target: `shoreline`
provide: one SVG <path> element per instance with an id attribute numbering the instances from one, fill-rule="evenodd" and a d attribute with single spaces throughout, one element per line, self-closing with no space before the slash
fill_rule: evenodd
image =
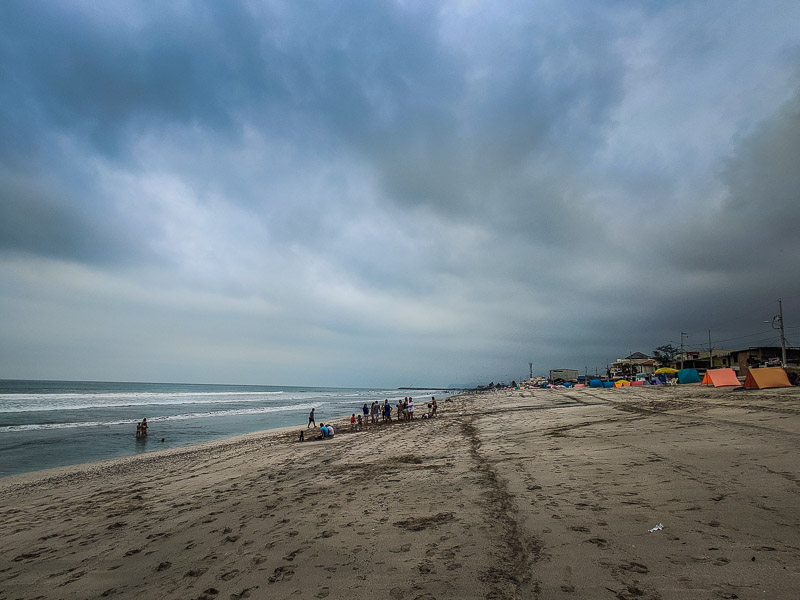
<path id="1" fill-rule="evenodd" d="M 329 419 L 334 422 L 346 419 L 364 403 L 396 393 L 390 390 L 369 391 L 347 390 L 338 394 L 329 394 L 327 388 L 320 391 L 272 392 L 267 396 L 246 386 L 247 394 L 233 393 L 219 387 L 196 385 L 189 391 L 159 384 L 146 384 L 140 390 L 128 389 L 126 384 L 108 384 L 108 388 L 93 388 L 89 382 L 76 382 L 84 386 L 77 394 L 67 388 L 55 390 L 45 389 L 45 395 L 40 397 L 35 387 L 28 386 L 29 394 L 19 394 L 8 398 L 7 412 L 0 411 L 4 423 L 0 430 L 0 480 L 12 476 L 179 448 L 221 440 L 233 439 L 240 435 L 270 431 L 303 424 L 311 407 L 317 408 L 317 422 Z M 143 416 L 148 416 L 150 430 L 147 438 L 134 438 L 134 429 Z M 50 407 L 46 413 L 39 412 L 40 405 Z M 118 406 L 120 396 L 124 396 L 124 402 Z M 92 413 L 95 404 L 100 410 Z"/>
<path id="2" fill-rule="evenodd" d="M 298 426 L 80 466 L 2 478 L 0 588 L 13 598 L 133 598 L 155 590 L 166 599 L 341 597 L 344 589 L 354 599 L 384 597 L 400 600 L 456 598 L 690 598 L 789 598 L 800 585 L 800 517 L 795 506 L 800 474 L 795 456 L 800 428 L 800 389 L 737 391 L 691 387 L 662 389 L 506 391 L 453 397 L 434 419 L 369 427 L 352 434 L 340 427 L 334 440 L 295 442 Z"/>

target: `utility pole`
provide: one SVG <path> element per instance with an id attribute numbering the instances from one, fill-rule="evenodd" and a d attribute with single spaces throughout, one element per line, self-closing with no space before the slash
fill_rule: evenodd
<path id="1" fill-rule="evenodd" d="M 713 363 L 713 349 L 711 343 L 711 331 L 709 328 L 708 332 L 709 350 L 709 369 L 713 369 L 714 368 Z"/>
<path id="2" fill-rule="evenodd" d="M 529 380 L 532 380 L 532 362 L 529 362 Z"/>
<path id="3" fill-rule="evenodd" d="M 782 353 L 782 366 L 785 367 L 786 365 L 786 343 L 784 331 L 784 324 L 782 312 L 782 300 L 780 297 L 778 300 L 779 310 L 778 319 L 780 328 L 780 332 Z"/>
<path id="4" fill-rule="evenodd" d="M 683 370 L 684 366 L 684 355 L 685 357 L 684 348 L 684 337 L 688 337 L 688 334 L 684 332 L 680 332 L 681 340 L 680 344 L 681 350 L 681 360 L 680 362 L 681 366 L 681 370 Z"/>
<path id="5" fill-rule="evenodd" d="M 786 343 L 784 331 L 784 325 L 782 311 L 782 299 L 778 298 L 779 313 L 773 317 L 771 324 L 773 329 L 779 329 L 780 331 L 781 346 L 782 352 L 782 366 L 786 367 Z M 771 323 L 768 321 L 764 321 L 764 323 Z M 775 326 L 776 322 L 778 323 L 778 327 Z"/>

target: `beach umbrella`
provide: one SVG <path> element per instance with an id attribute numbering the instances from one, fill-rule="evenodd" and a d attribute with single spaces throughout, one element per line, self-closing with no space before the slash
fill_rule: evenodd
<path id="1" fill-rule="evenodd" d="M 673 374 L 678 373 L 679 370 L 677 369 L 666 367 L 662 367 L 655 371 L 655 374 Z"/>

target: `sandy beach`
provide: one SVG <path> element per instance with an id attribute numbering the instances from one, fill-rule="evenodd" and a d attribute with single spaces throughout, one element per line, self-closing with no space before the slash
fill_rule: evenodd
<path id="1" fill-rule="evenodd" d="M 342 423 L 334 440 L 295 442 L 298 428 L 82 466 L 0 479 L 0 599 L 163 598 L 167 599 L 322 598 L 425 600 L 449 598 L 534 598 L 705 599 L 796 598 L 800 583 L 800 389 L 744 390 L 689 387 L 519 391 L 464 396 L 441 404 L 437 419 L 371 427 L 354 434 Z"/>

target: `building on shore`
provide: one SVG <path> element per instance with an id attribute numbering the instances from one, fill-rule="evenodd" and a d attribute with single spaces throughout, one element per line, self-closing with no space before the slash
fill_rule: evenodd
<path id="1" fill-rule="evenodd" d="M 574 369 L 551 369 L 549 372 L 549 381 L 554 382 L 558 380 L 565 381 L 577 380 L 579 376 L 579 371 Z"/>
<path id="2" fill-rule="evenodd" d="M 618 359 L 610 365 L 608 375 L 612 380 L 627 377 L 633 378 L 638 374 L 643 374 L 647 376 L 652 375 L 657 368 L 654 360 L 649 356 L 640 352 L 635 352 L 627 357 Z"/>
<path id="3" fill-rule="evenodd" d="M 737 350 L 713 349 L 710 357 L 708 350 L 692 351 L 687 351 L 681 356 L 676 357 L 675 361 L 668 366 L 675 368 L 694 368 L 702 372 L 710 368 L 731 368 L 741 377 L 747 376 L 749 369 L 767 366 L 780 366 L 782 358 L 782 348 L 778 346 L 755 346 Z M 786 366 L 800 366 L 800 348 L 786 348 Z"/>

